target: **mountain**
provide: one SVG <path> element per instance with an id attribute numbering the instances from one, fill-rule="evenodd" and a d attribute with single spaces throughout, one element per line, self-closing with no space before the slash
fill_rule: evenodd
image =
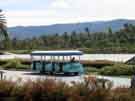
<path id="1" fill-rule="evenodd" d="M 21 26 L 12 27 L 8 28 L 8 32 L 9 31 L 11 37 L 14 38 L 14 37 L 17 38 L 22 39 L 26 38 L 37 37 L 43 35 L 55 34 L 56 33 L 63 34 L 65 32 L 69 32 L 69 33 L 73 31 L 80 32 L 84 32 L 84 30 L 87 26 L 91 32 L 103 32 L 107 31 L 108 28 L 111 27 L 113 31 L 116 31 L 122 28 L 125 23 L 131 24 L 135 25 L 135 20 L 121 19 L 115 19 L 117 20 L 105 21 L 101 21 L 89 22 L 79 23 L 63 24 L 59 24 L 44 26 L 25 26 L 27 27 Z"/>

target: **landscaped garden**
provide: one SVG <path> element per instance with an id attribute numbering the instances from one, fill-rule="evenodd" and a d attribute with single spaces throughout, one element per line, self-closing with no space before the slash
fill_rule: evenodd
<path id="1" fill-rule="evenodd" d="M 118 63 L 109 61 L 83 61 L 82 63 L 84 66 L 85 74 L 92 74 L 101 75 L 116 76 L 130 76 L 134 74 L 135 72 L 135 65 L 131 65 L 122 63 Z M 10 70 L 8 69 L 19 70 L 30 70 L 31 68 L 31 64 L 30 60 L 19 59 L 15 58 L 17 59 L 1 60 L 0 61 L 0 67 L 3 69 Z"/>
<path id="2" fill-rule="evenodd" d="M 102 75 L 117 76 L 130 76 L 134 74 L 135 72 L 135 65 L 131 65 L 120 63 L 116 63 L 118 64 L 108 65 L 110 66 L 105 66 L 101 68 L 91 67 L 85 67 L 86 74 L 91 74 L 92 73 L 93 74 Z"/>
<path id="3" fill-rule="evenodd" d="M 30 61 L 21 59 L 10 59 L 8 60 L 0 60 L 0 67 L 3 69 L 8 69 L 21 70 L 26 70 L 30 69 L 31 65 L 30 63 L 32 63 Z"/>

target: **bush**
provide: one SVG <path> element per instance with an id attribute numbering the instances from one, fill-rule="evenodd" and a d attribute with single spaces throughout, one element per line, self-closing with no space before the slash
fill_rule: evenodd
<path id="1" fill-rule="evenodd" d="M 84 68 L 85 70 L 86 75 L 87 74 L 94 73 L 98 73 L 99 71 L 100 70 L 94 67 L 86 67 Z"/>
<path id="2" fill-rule="evenodd" d="M 0 99 L 3 101 L 2 99 L 13 98 L 12 101 L 130 101 L 134 101 L 135 97 L 135 91 L 134 89 L 126 88 L 118 88 L 112 89 L 111 86 L 106 88 L 98 85 L 99 80 L 98 82 L 95 77 L 89 77 L 84 79 L 86 80 L 82 83 L 72 83 L 72 86 L 68 86 L 70 85 L 63 83 L 65 82 L 57 82 L 53 80 L 45 79 L 47 80 L 41 80 L 39 79 L 35 81 L 30 81 L 30 80 L 22 84 L 19 83 L 21 82 L 20 80 L 15 82 L 11 81 L 1 80 L 0 83 Z M 11 100 L 5 100 L 7 101 L 11 101 Z M 103 81 L 104 83 L 104 80 Z"/>
<path id="3" fill-rule="evenodd" d="M 118 88 L 116 88 L 113 90 L 111 92 L 110 100 L 115 101 L 134 101 L 135 97 L 135 89 L 126 88 L 122 87 Z"/>
<path id="4" fill-rule="evenodd" d="M 108 65 L 113 65 L 115 63 L 113 61 L 103 60 L 97 60 L 93 61 L 85 60 L 81 60 L 81 63 L 85 66 L 90 66 L 98 68 L 101 68 Z"/>
<path id="5" fill-rule="evenodd" d="M 7 63 L 9 61 L 7 60 L 0 60 L 0 65 L 3 65 Z"/>
<path id="6" fill-rule="evenodd" d="M 99 71 L 99 74 L 104 75 L 116 75 L 114 76 L 123 75 L 133 75 L 135 72 L 135 66 L 133 65 L 119 64 L 115 64 L 112 66 L 106 66 Z"/>
<path id="7" fill-rule="evenodd" d="M 16 54 L 27 54 L 31 53 L 32 50 L 10 50 L 9 52 Z"/>
<path id="8" fill-rule="evenodd" d="M 7 69 L 26 69 L 30 66 L 29 65 L 25 65 L 21 63 L 23 62 L 19 59 L 10 59 L 12 60 L 8 60 L 7 63 L 2 65 L 2 68 Z"/>

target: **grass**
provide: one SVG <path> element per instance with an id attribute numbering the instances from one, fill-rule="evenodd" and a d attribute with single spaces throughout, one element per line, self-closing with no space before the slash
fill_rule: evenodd
<path id="1" fill-rule="evenodd" d="M 23 60 L 19 59 L 11 59 L 7 60 L 0 60 L 0 67 L 4 69 L 16 69 L 14 70 L 22 69 L 20 70 L 24 69 L 25 69 L 25 70 L 30 68 L 30 62 L 28 61 Z"/>
<path id="2" fill-rule="evenodd" d="M 108 76 L 119 76 L 123 77 L 123 76 L 127 77 L 131 77 L 135 72 L 135 65 L 131 65 L 119 63 L 115 63 L 115 64 L 102 67 L 103 68 L 89 67 L 85 67 L 85 73 L 88 74 L 105 75 Z"/>
<path id="3" fill-rule="evenodd" d="M 81 61 L 82 64 L 87 67 L 89 66 L 92 67 L 101 68 L 105 66 L 112 65 L 116 62 L 105 60 L 100 60 L 92 61 L 86 60 L 84 61 L 85 60 Z"/>
<path id="4" fill-rule="evenodd" d="M 111 66 L 106 66 L 99 71 L 99 74 L 104 75 L 108 75 L 112 76 L 113 75 L 117 76 L 122 75 L 133 75 L 135 72 L 135 66 L 134 65 L 120 64 L 115 64 Z"/>
<path id="5" fill-rule="evenodd" d="M 7 51 L 15 54 L 29 54 L 33 51 L 31 50 L 9 50 Z"/>
<path id="6" fill-rule="evenodd" d="M 98 74 L 99 71 L 100 70 L 94 67 L 86 67 L 84 68 L 85 70 L 85 74 Z"/>
<path id="7" fill-rule="evenodd" d="M 0 50 L 0 53 L 1 55 L 5 53 L 6 52 L 17 54 L 28 54 L 32 52 L 32 50 Z"/>

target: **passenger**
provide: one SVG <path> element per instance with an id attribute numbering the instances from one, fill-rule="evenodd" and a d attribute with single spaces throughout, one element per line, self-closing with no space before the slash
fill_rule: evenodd
<path id="1" fill-rule="evenodd" d="M 74 56 L 71 60 L 71 62 L 75 62 L 75 58 Z"/>
<path id="2" fill-rule="evenodd" d="M 135 74 L 134 74 L 131 80 L 131 88 L 135 88 Z"/>

